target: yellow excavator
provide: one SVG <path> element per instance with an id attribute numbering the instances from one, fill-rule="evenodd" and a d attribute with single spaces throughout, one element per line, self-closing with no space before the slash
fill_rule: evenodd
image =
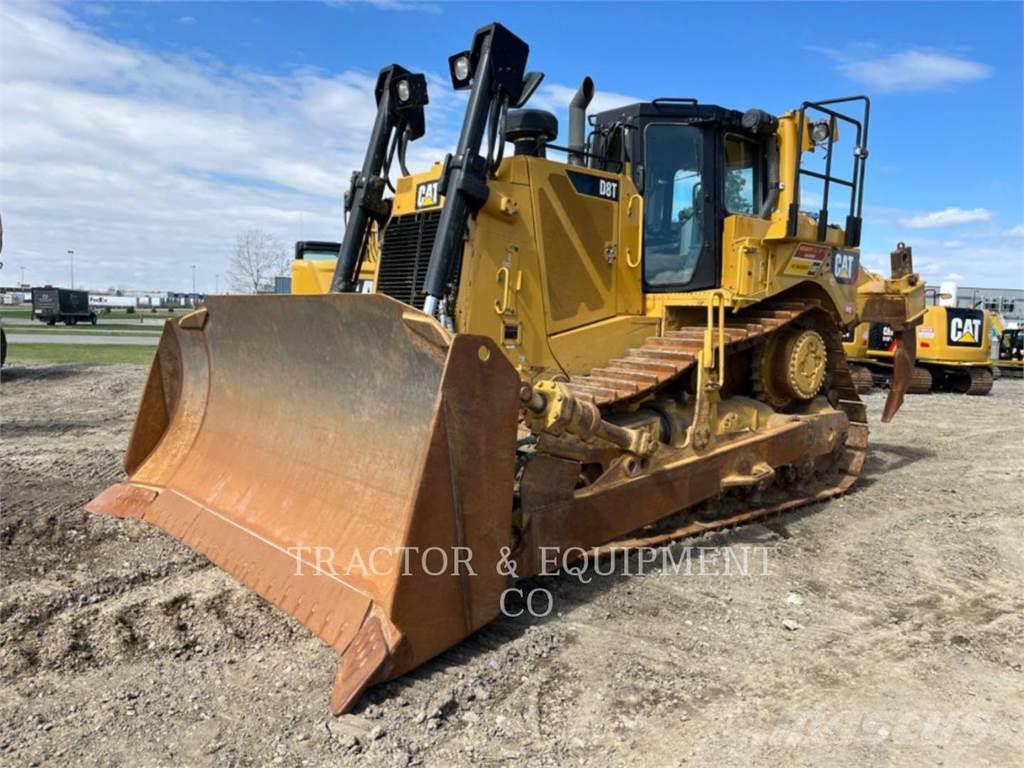
<path id="1" fill-rule="evenodd" d="M 90 502 L 90 511 L 147 521 L 189 545 L 298 620 L 342 654 L 330 701 L 334 713 L 349 710 L 367 686 L 404 674 L 496 618 L 513 581 L 602 548 L 652 545 L 828 499 L 849 489 L 862 471 L 868 443 L 867 415 L 850 378 L 840 333 L 865 321 L 888 323 L 897 336 L 896 373 L 882 419 L 893 418 L 913 367 L 914 327 L 924 312 L 924 290 L 906 246 L 893 251 L 891 276 L 860 280 L 859 247 L 870 105 L 866 96 L 807 102 L 780 116 L 665 97 L 597 113 L 587 136 L 586 115 L 594 84 L 586 77 L 569 107 L 568 146 L 557 146 L 558 122 L 552 113 L 525 107 L 543 76 L 527 69 L 528 45 L 498 23 L 477 30 L 470 48 L 449 58 L 452 86 L 469 94 L 456 150 L 424 173 L 408 173 L 405 148 L 425 132 L 426 78 L 394 64 L 381 70 L 376 87 L 378 110 L 362 169 L 352 177 L 346 204 L 348 221 L 328 292 L 317 295 L 211 296 L 203 307 L 166 325 L 145 389 L 125 461 L 127 477 Z M 801 209 L 801 181 L 812 175 L 825 186 L 824 204 L 810 214 Z M 830 171 L 842 123 L 853 175 Z M 377 239 L 372 293 L 357 292 Z M 823 173 L 803 164 L 812 151 L 826 161 Z M 396 155 L 402 170 L 391 193 L 390 168 Z"/>
<path id="2" fill-rule="evenodd" d="M 916 362 L 907 389 L 908 394 L 925 394 L 935 391 L 954 392 L 972 395 L 987 395 L 993 387 L 993 360 L 991 356 L 992 313 L 985 309 L 956 308 L 933 304 L 928 306 L 916 333 Z M 844 349 L 855 386 L 861 394 L 878 386 L 890 386 L 894 369 L 895 333 L 890 325 L 883 323 L 863 323 L 844 334 Z"/>

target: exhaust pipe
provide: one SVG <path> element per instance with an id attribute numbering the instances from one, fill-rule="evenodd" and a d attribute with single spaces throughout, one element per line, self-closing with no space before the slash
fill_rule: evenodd
<path id="1" fill-rule="evenodd" d="M 774 139 L 768 142 L 768 192 L 762 204 L 758 214 L 761 219 L 770 219 L 776 207 L 780 194 L 780 163 L 777 143 Z"/>
<path id="2" fill-rule="evenodd" d="M 594 82 L 588 75 L 582 81 L 569 106 L 569 149 L 568 160 L 569 164 L 586 165 L 585 150 L 585 130 L 586 110 L 593 98 L 594 92 Z"/>

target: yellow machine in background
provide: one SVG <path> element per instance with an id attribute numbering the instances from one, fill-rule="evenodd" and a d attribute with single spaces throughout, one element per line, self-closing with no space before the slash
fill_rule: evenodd
<path id="1" fill-rule="evenodd" d="M 998 312 L 992 312 L 993 337 L 997 340 L 997 350 L 993 357 L 993 362 L 999 374 L 1011 378 L 1019 378 L 1024 377 L 1024 329 L 1016 325 L 1007 328 Z"/>
<path id="2" fill-rule="evenodd" d="M 526 70 L 527 44 L 497 23 L 477 31 L 470 49 L 449 58 L 453 88 L 470 92 L 455 152 L 422 174 L 405 168 L 406 144 L 425 133 L 426 78 L 393 64 L 379 73 L 378 111 L 362 169 L 353 175 L 346 203 L 348 223 L 329 288 L 321 265 L 297 258 L 293 289 L 304 296 L 210 297 L 205 307 L 165 326 L 126 458 L 127 481 L 113 485 L 90 504 L 91 511 L 148 520 L 190 545 L 299 620 L 343 655 L 330 702 L 335 713 L 349 709 L 368 685 L 400 675 L 453 645 L 496 617 L 512 581 L 544 571 L 555 552 L 572 561 L 596 547 L 654 544 L 818 502 L 849 490 L 863 469 L 868 441 L 867 414 L 851 379 L 841 341 L 841 331 L 867 321 L 896 329 L 896 374 L 881 420 L 894 417 L 913 368 L 913 329 L 925 310 L 924 289 L 903 243 L 894 250 L 890 278 L 862 273 L 859 250 L 869 107 L 866 96 L 805 103 L 778 118 L 757 108 L 741 112 L 688 99 L 661 98 L 593 114 L 591 139 L 584 128 L 594 84 L 586 77 L 569 108 L 568 148 L 556 147 L 557 119 L 547 111 L 523 108 L 543 76 Z M 823 184 L 823 205 L 810 213 L 801 207 L 801 182 Z M 389 167 L 394 156 L 403 170 L 390 193 Z M 452 557 L 469 552 L 472 572 L 453 566 Z M 841 176 L 838 144 L 851 168 Z M 372 295 L 358 293 L 372 277 Z"/>
<path id="3" fill-rule="evenodd" d="M 295 245 L 295 259 L 291 265 L 291 293 L 298 295 L 324 294 L 329 292 L 336 267 L 340 243 L 329 241 L 298 241 Z M 379 251 L 377 240 L 374 236 L 367 248 L 367 255 L 361 266 L 359 276 L 359 292 L 371 293 Z"/>
<path id="4" fill-rule="evenodd" d="M 987 310 L 929 305 L 916 332 L 916 362 L 907 391 L 911 394 L 923 394 L 938 390 L 973 395 L 989 394 L 993 384 L 991 345 L 993 314 Z M 844 350 L 850 362 L 851 374 L 859 392 L 866 392 L 876 385 L 889 386 L 892 377 L 895 337 L 891 327 L 883 323 L 864 323 L 844 336 Z"/>

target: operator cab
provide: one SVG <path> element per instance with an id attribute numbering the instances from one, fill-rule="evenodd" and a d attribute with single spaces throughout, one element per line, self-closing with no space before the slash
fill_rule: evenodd
<path id="1" fill-rule="evenodd" d="M 645 292 L 682 292 L 714 288 L 720 284 L 723 222 L 727 216 L 737 215 L 768 219 L 775 210 L 779 195 L 778 118 L 756 108 L 745 112 L 699 103 L 694 99 L 663 98 L 593 114 L 587 164 L 593 168 L 630 175 L 644 199 L 643 283 Z M 830 172 L 836 121 L 845 121 L 856 126 L 856 149 L 862 150 L 861 123 L 824 106 L 852 99 L 803 104 L 801 117 L 808 109 L 826 115 L 824 140 L 813 134 L 808 140 L 823 148 L 824 174 L 799 166 L 797 177 L 814 176 L 825 185 L 821 209 L 811 215 L 819 224 L 817 240 L 827 239 L 829 184 L 841 184 L 852 191 L 845 244 L 858 245 L 864 149 L 851 179 L 841 179 Z M 798 209 L 789 210 L 791 236 L 795 234 Z M 862 140 L 866 143 L 866 110 Z"/>

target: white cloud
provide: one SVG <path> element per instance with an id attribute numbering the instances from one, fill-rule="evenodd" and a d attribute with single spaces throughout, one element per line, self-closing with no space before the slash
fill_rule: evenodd
<path id="1" fill-rule="evenodd" d="M 190 263 L 199 264 L 199 288 L 212 291 L 215 273 L 224 273 L 237 232 L 256 225 L 284 241 L 339 238 L 342 231 L 341 198 L 351 170 L 360 165 L 373 119 L 375 72 L 352 70 L 335 73 L 296 71 L 278 76 L 225 68 L 201 52 L 192 57 L 159 56 L 141 48 L 103 40 L 57 6 L 8 0 L 0 4 L 0 103 L 4 104 L 0 142 L 0 188 L 4 190 L 5 262 L 13 275 L 23 266 L 29 282 L 67 282 L 66 249 L 76 251 L 76 281 L 98 289 L 111 285 L 170 290 L 191 286 Z M 410 147 L 410 167 L 422 169 L 441 156 L 454 139 L 456 102 L 449 89 L 432 88 L 428 119 L 431 133 Z"/>
<path id="2" fill-rule="evenodd" d="M 559 136 L 553 143 L 565 146 L 568 142 L 568 107 L 578 87 L 544 82 L 531 98 L 528 107 L 546 110 L 555 114 L 559 122 Z M 608 91 L 602 91 L 598 85 L 595 89 L 593 100 L 586 110 L 588 115 L 643 100 L 639 98 Z M 562 156 L 553 152 L 550 156 L 562 160 Z M 588 125 L 586 132 L 590 130 Z"/>
<path id="3" fill-rule="evenodd" d="M 982 63 L 939 52 L 923 50 L 912 50 L 875 58 L 845 61 L 839 64 L 840 71 L 851 80 L 881 91 L 919 91 L 939 89 L 954 85 L 989 78 L 992 69 Z"/>
<path id="4" fill-rule="evenodd" d="M 964 281 L 965 277 L 961 274 L 955 272 L 951 272 L 946 274 L 943 280 L 946 281 L 958 282 L 959 283 Z"/>
<path id="5" fill-rule="evenodd" d="M 1019 224 L 1006 231 L 1006 235 L 1010 237 L 1024 237 L 1024 224 Z"/>
<path id="6" fill-rule="evenodd" d="M 76 20 L 59 5 L 21 0 L 0 2 L 0 102 L 3 106 L 0 140 L 0 184 L 5 230 L 3 283 L 23 267 L 30 283 L 67 283 L 67 249 L 75 249 L 76 282 L 95 288 L 117 286 L 159 290 L 181 290 L 191 287 L 190 264 L 197 263 L 199 289 L 212 291 L 216 274 L 224 275 L 238 231 L 258 226 L 284 242 L 302 239 L 339 239 L 343 231 L 341 201 L 352 169 L 360 166 L 376 110 L 373 94 L 377 70 L 297 70 L 278 75 L 226 67 L 202 50 L 188 56 L 159 55 L 138 46 L 107 41 Z M 447 74 L 428 73 L 430 101 L 427 113 L 428 134 L 409 148 L 411 170 L 423 170 L 453 148 L 467 97 L 451 90 Z M 532 105 L 564 109 L 574 89 L 547 83 Z M 600 110 L 636 99 L 599 91 L 593 107 Z M 384 6 L 402 11 L 413 6 L 385 1 Z"/>
<path id="7" fill-rule="evenodd" d="M 417 0 L 327 0 L 328 4 L 341 6 L 346 5 L 371 5 L 382 10 L 399 11 L 415 11 L 436 14 L 442 13 L 439 4 Z"/>
<path id="8" fill-rule="evenodd" d="M 961 248 L 967 245 L 961 241 L 952 240 L 950 241 L 943 241 L 941 244 L 943 248 L 954 249 Z"/>
<path id="9" fill-rule="evenodd" d="M 544 83 L 538 90 L 530 102 L 531 107 L 549 110 L 558 113 L 566 113 L 571 100 L 575 94 L 578 86 L 571 86 Z M 588 114 L 592 114 L 643 100 L 637 97 L 602 90 L 595 86 L 594 97 L 587 110 Z"/>
<path id="10" fill-rule="evenodd" d="M 904 226 L 914 229 L 924 229 L 939 228 L 970 223 L 990 221 L 994 215 L 985 208 L 978 208 L 967 210 L 955 207 L 951 207 L 942 210 L 913 216 L 900 220 Z"/>

